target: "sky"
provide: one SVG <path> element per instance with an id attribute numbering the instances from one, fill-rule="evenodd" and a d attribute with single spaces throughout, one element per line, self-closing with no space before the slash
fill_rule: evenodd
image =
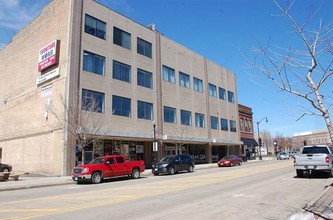
<path id="1" fill-rule="evenodd" d="M 155 24 L 157 30 L 170 39 L 180 44 L 235 73 L 236 74 L 238 103 L 252 108 L 254 131 L 258 131 L 257 125 L 259 121 L 260 132 L 269 131 L 272 136 L 281 136 L 290 137 L 297 133 L 316 130 L 322 130 L 326 128 L 325 122 L 322 117 L 306 116 L 299 120 L 295 120 L 302 115 L 302 106 L 306 106 L 302 101 L 289 94 L 279 90 L 257 70 L 247 68 L 248 64 L 244 56 L 254 60 L 255 54 L 250 50 L 259 42 L 264 45 L 268 42 L 275 47 L 285 48 L 298 46 L 298 40 L 292 30 L 290 22 L 281 13 L 273 0 L 147 0 L 96 0 L 100 3 L 145 26 Z M 10 42 L 14 35 L 35 18 L 51 0 L 0 0 L 0 49 Z M 319 10 L 313 20 L 313 25 L 319 25 L 319 18 L 323 19 L 325 25 L 333 25 L 333 0 L 296 0 L 290 11 L 298 22 L 303 22 L 314 9 Z M 327 92 L 332 97 L 332 88 L 328 88 Z M 286 4 L 286 0 L 278 0 L 279 3 Z M 268 122 L 261 120 L 267 116 Z M 333 105 L 332 99 L 328 102 Z M 331 119 L 333 114 L 330 109 Z M 333 81 L 328 82 L 331 86 Z"/>

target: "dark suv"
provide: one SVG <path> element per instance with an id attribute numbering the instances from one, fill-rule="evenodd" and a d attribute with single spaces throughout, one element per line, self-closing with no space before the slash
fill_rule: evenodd
<path id="1" fill-rule="evenodd" d="M 191 155 L 168 155 L 163 158 L 157 163 L 152 165 L 152 172 L 154 175 L 158 175 L 161 173 L 171 174 L 172 175 L 181 171 L 187 170 L 189 172 L 193 172 L 195 165 L 194 161 Z"/>

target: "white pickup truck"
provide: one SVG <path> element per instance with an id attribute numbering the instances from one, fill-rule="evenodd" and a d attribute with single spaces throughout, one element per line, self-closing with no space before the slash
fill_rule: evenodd
<path id="1" fill-rule="evenodd" d="M 303 177 L 304 171 L 310 172 L 310 174 L 316 172 L 324 172 L 328 173 L 329 177 L 333 177 L 333 147 L 330 147 L 326 145 L 314 145 L 312 146 L 304 146 L 302 153 L 294 156 L 294 166 L 296 170 L 297 177 Z"/>

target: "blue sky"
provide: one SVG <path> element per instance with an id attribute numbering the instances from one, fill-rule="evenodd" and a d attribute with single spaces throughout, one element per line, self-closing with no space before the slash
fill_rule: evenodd
<path id="1" fill-rule="evenodd" d="M 269 130 L 272 136 L 278 135 L 291 136 L 295 133 L 306 131 L 326 129 L 323 118 L 308 115 L 299 121 L 295 119 L 301 115 L 299 104 L 300 100 L 276 89 L 262 74 L 255 70 L 246 69 L 246 61 L 243 57 L 242 53 L 250 57 L 254 57 L 250 50 L 257 42 L 266 43 L 270 37 L 271 44 L 286 47 L 297 43 L 295 35 L 291 33 L 291 25 L 285 17 L 278 16 L 280 12 L 272 0 L 145 0 L 99 0 L 99 2 L 143 25 L 155 24 L 157 29 L 167 37 L 204 56 L 218 64 L 236 73 L 238 93 L 238 102 L 253 108 L 254 128 L 257 132 L 256 122 L 264 117 L 268 117 L 268 123 L 260 122 L 260 131 Z M 42 8 L 51 0 L 0 0 L 0 49 L 9 43 L 15 34 L 38 15 Z M 317 23 L 323 17 L 325 24 L 333 23 L 333 0 L 296 0 L 292 12 L 298 21 L 303 21 L 309 14 L 311 9 L 319 8 L 319 12 L 313 20 Z"/>

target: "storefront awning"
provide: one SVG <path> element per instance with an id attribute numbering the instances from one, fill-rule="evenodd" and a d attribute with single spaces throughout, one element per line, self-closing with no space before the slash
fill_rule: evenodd
<path id="1" fill-rule="evenodd" d="M 256 140 L 254 139 L 245 138 L 241 138 L 241 141 L 243 141 L 243 145 L 252 146 L 258 146 L 258 144 Z"/>

